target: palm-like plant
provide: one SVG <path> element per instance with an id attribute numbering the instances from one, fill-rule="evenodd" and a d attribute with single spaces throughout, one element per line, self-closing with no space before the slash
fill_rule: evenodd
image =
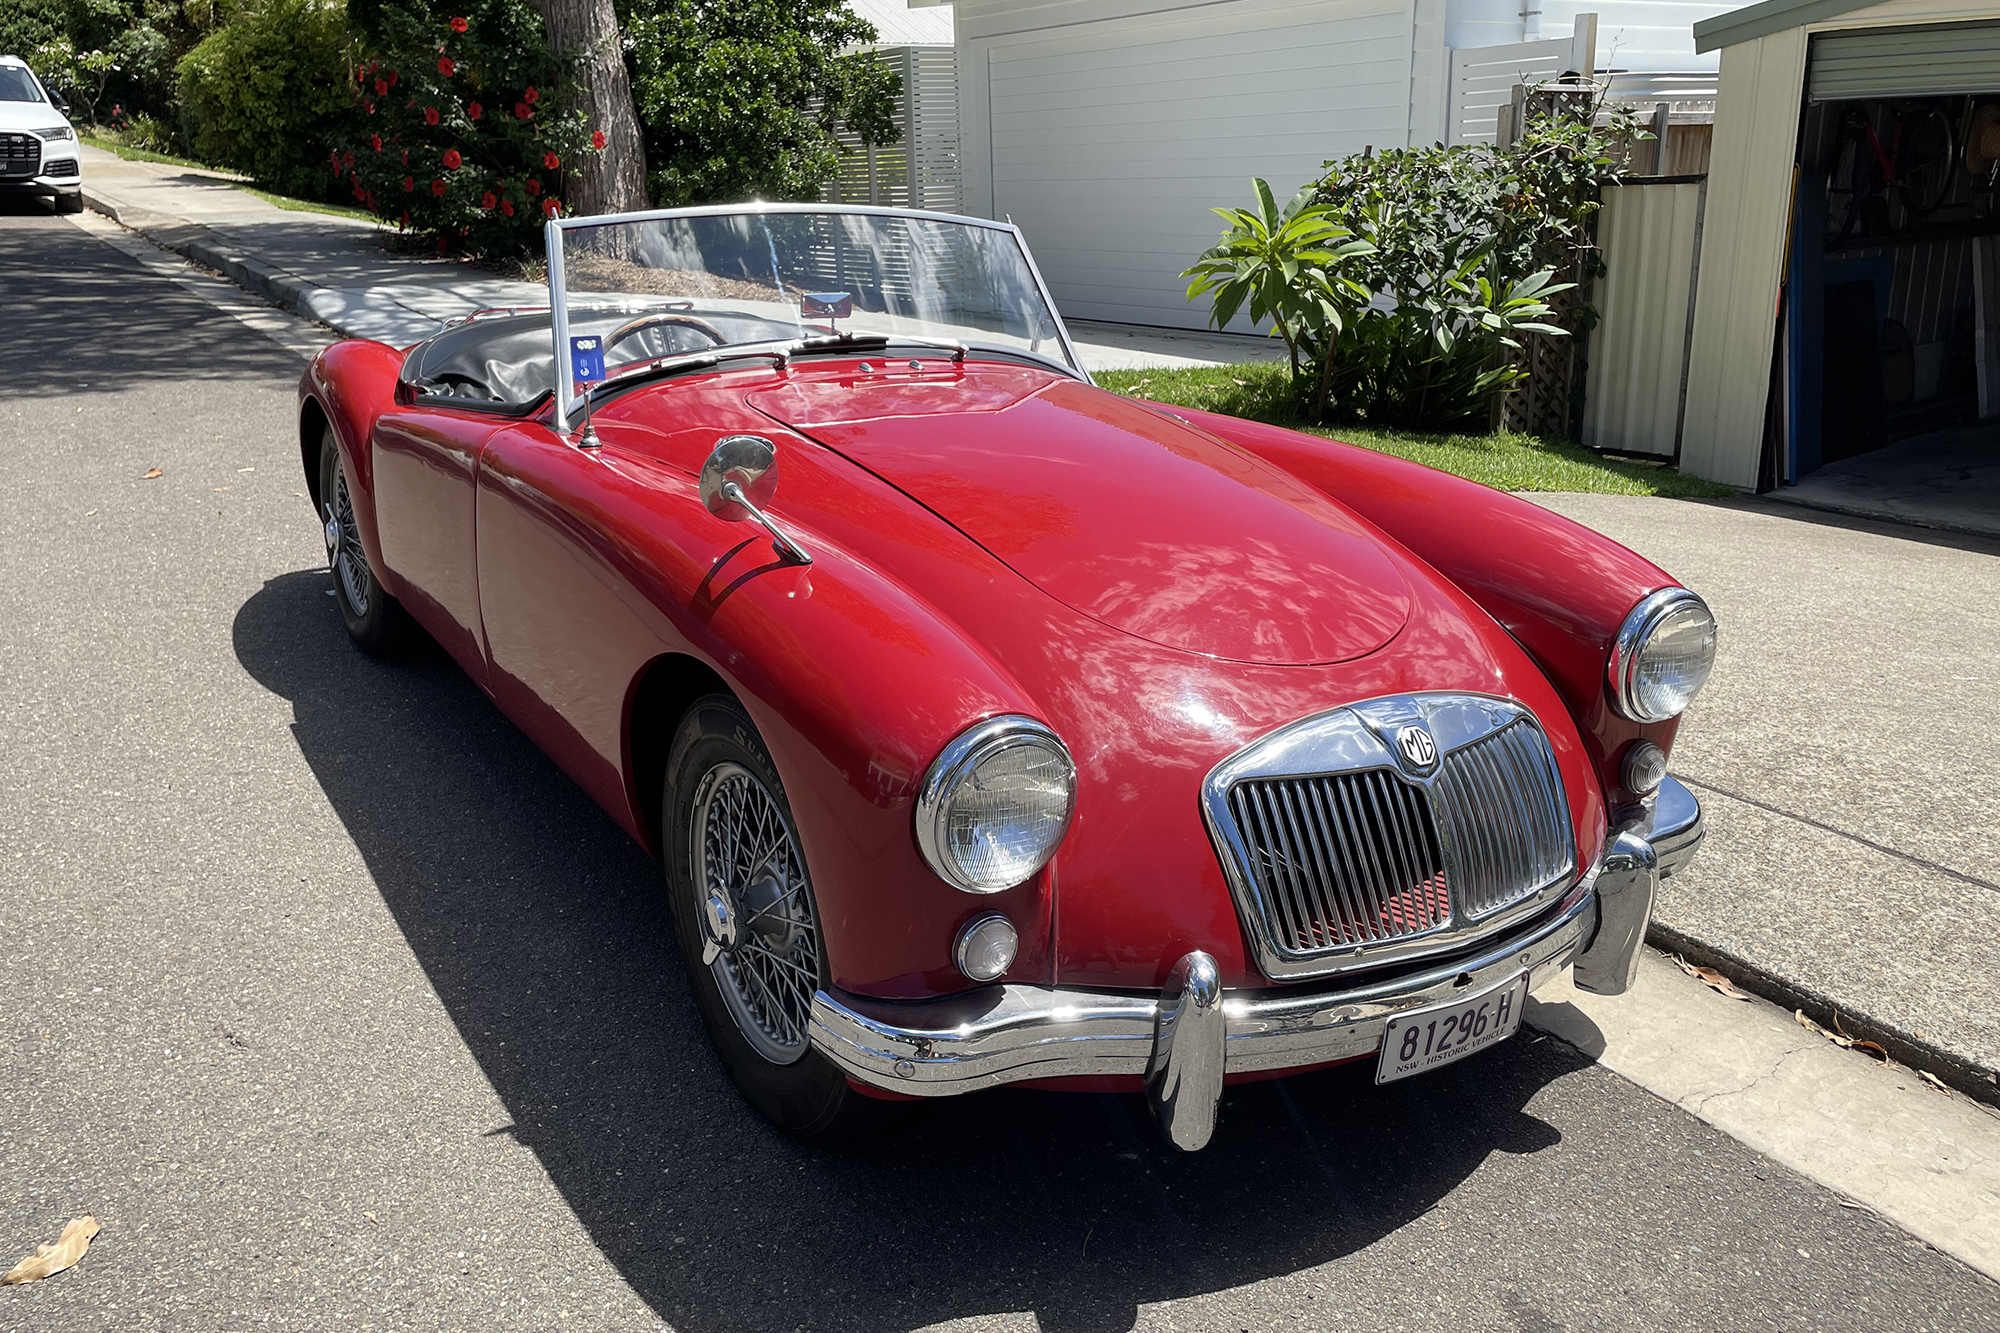
<path id="1" fill-rule="evenodd" d="M 1212 209 L 1228 223 L 1219 241 L 1179 276 L 1191 279 L 1186 299 L 1211 298 L 1211 324 L 1222 329 L 1244 309 L 1255 324 L 1270 320 L 1270 334 L 1285 340 L 1294 382 L 1299 378 L 1302 346 L 1310 341 L 1330 351 L 1352 313 L 1371 300 L 1369 289 L 1336 271 L 1349 258 L 1374 253 L 1374 247 L 1331 219 L 1328 208 L 1313 205 L 1314 186 L 1307 186 L 1280 210 L 1266 180 L 1253 178 L 1257 209 Z"/>

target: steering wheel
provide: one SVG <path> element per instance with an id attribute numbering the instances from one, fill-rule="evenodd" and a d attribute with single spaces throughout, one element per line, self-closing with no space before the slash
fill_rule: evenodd
<path id="1" fill-rule="evenodd" d="M 687 327 L 709 339 L 711 345 L 722 346 L 730 340 L 709 324 L 699 319 L 683 314 L 653 314 L 640 316 L 619 327 L 606 338 L 604 346 L 607 354 L 620 343 L 652 329 L 664 326 Z M 652 355 L 671 355 L 676 349 L 670 347 Z"/>

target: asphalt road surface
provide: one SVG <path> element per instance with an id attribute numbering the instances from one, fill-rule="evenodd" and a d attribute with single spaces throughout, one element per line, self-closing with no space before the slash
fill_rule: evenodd
<path id="1" fill-rule="evenodd" d="M 292 416 L 299 359 L 33 203 L 0 215 L 9 351 L 0 398 L 0 1268 L 92 1210 L 104 1230 L 78 1269 L 38 1284 L 0 1289 L 0 1328 L 789 1330 L 1030 1329 L 1084 1333 L 1145 1329 L 2000 1329 L 2000 1287 L 1549 1040 L 1525 1034 L 1454 1068 L 1379 1091 L 1354 1068 L 1233 1090 L 1214 1146 L 1188 1158 L 1161 1149 L 1132 1099 L 1007 1091 L 920 1109 L 889 1135 L 833 1150 L 777 1137 L 740 1105 L 705 1045 L 661 909 L 656 868 L 444 660 L 384 667 L 345 643 L 301 479 Z"/>

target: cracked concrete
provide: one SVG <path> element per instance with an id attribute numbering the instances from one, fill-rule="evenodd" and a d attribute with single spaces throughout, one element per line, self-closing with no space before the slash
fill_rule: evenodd
<path id="1" fill-rule="evenodd" d="M 1791 1014 L 1757 998 L 1730 999 L 1707 987 L 1649 949 L 1632 992 L 1616 998 L 1576 992 L 1566 976 L 1543 987 L 1530 1001 L 1524 1021 L 1575 1046 L 1608 1068 L 1741 1141 L 1897 1222 L 1931 1245 L 2000 1279 L 2000 1114 L 1970 1099 L 1941 1092 L 1904 1067 L 1878 1063 L 1799 1025 Z"/>

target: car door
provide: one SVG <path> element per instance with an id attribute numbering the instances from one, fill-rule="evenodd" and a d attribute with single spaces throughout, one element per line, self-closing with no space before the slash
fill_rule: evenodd
<path id="1" fill-rule="evenodd" d="M 419 406 L 393 409 L 378 418 L 373 437 L 374 495 L 380 547 L 384 565 L 396 581 L 399 600 L 474 679 L 485 684 L 486 654 L 482 637 L 475 549 L 475 481 L 481 452 L 487 439 L 507 422 L 490 414 Z"/>
<path id="2" fill-rule="evenodd" d="M 537 421 L 512 425 L 488 437 L 478 473 L 477 508 L 479 601 L 488 655 L 487 689 L 506 714 L 608 811 L 626 811 L 623 750 L 626 691 L 649 661 L 666 651 L 686 651 L 687 642 L 670 621 L 706 571 L 686 554 L 693 545 L 672 519 L 675 513 L 706 515 L 694 493 L 694 480 L 624 447 L 630 427 L 605 420 L 600 450 L 580 450 Z M 654 604 L 640 588 L 651 588 L 666 604 Z"/>

